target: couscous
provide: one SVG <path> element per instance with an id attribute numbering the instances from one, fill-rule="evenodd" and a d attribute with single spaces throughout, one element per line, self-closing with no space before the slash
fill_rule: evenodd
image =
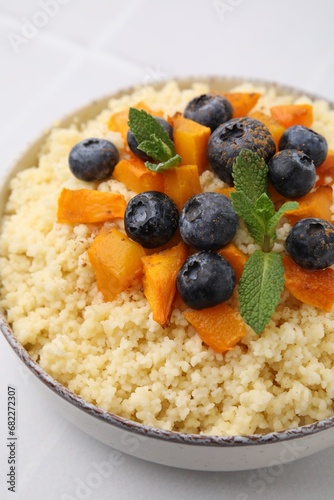
<path id="1" fill-rule="evenodd" d="M 65 130 L 54 126 L 40 153 L 38 163 L 16 175 L 10 184 L 11 191 L 2 220 L 0 238 L 0 307 L 17 338 L 43 369 L 74 393 L 103 409 L 131 420 L 167 430 L 214 435 L 244 435 L 289 429 L 331 416 L 334 411 L 334 314 L 300 302 L 285 289 L 280 302 L 267 327 L 258 337 L 250 327 L 234 349 L 224 354 L 217 353 L 204 344 L 179 307 L 174 308 L 168 327 L 162 328 L 152 317 L 152 312 L 139 280 L 123 291 L 113 301 L 105 301 L 98 289 L 87 251 L 101 228 L 101 224 L 66 224 L 56 222 L 57 202 L 62 188 L 75 189 L 87 188 L 123 194 L 127 202 L 136 194 L 115 179 L 89 184 L 74 177 L 67 166 L 70 149 L 81 140 L 91 137 L 108 139 L 114 143 L 122 157 L 126 156 L 125 145 L 120 134 L 109 129 L 108 124 L 111 115 L 139 102 L 144 102 L 153 110 L 162 110 L 165 117 L 181 112 L 193 97 L 208 92 L 208 85 L 199 83 L 181 91 L 176 82 L 170 82 L 161 89 L 141 88 L 117 100 L 111 99 L 107 108 L 99 116 L 85 124 L 74 124 Z M 245 84 L 235 89 L 241 92 L 258 92 L 262 95 L 253 109 L 266 113 L 271 106 L 294 103 L 313 104 L 314 120 L 312 128 L 325 136 L 330 148 L 334 149 L 334 111 L 323 101 L 310 102 L 309 98 L 278 95 L 275 90 Z M 247 255 L 253 254 L 257 247 L 242 223 L 233 242 Z M 199 176 L 203 192 L 227 186 L 208 168 Z M 284 217 L 278 228 L 274 251 L 284 253 L 284 243 L 291 226 Z M 118 219 L 106 225 L 124 231 L 123 219 Z M 237 307 L 238 296 L 236 291 L 229 302 Z"/>

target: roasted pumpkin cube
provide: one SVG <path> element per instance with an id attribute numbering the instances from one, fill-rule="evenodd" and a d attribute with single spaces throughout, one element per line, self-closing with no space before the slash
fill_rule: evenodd
<path id="1" fill-rule="evenodd" d="M 128 125 L 128 118 L 129 108 L 126 109 L 112 114 L 108 122 L 108 127 L 111 131 L 120 133 L 124 141 L 125 140 L 126 140 L 127 133 L 129 128 Z"/>
<path id="2" fill-rule="evenodd" d="M 150 305 L 153 312 L 153 319 L 163 327 L 167 326 L 172 310 L 173 301 L 176 291 L 176 278 L 179 270 L 188 256 L 188 248 L 182 241 L 179 244 L 171 248 L 158 253 L 153 254 L 142 257 L 143 269 L 143 279 L 144 293 Z"/>
<path id="3" fill-rule="evenodd" d="M 122 136 L 125 141 L 126 139 L 127 133 L 129 129 L 128 120 L 129 108 L 120 111 L 112 114 L 108 122 L 108 127 L 110 131 L 119 132 Z M 163 112 L 159 110 L 151 110 L 145 103 L 141 101 L 131 107 L 138 109 L 142 109 L 151 114 L 155 116 L 162 116 Z"/>
<path id="4" fill-rule="evenodd" d="M 238 284 L 244 269 L 244 267 L 249 257 L 241 251 L 235 244 L 230 243 L 224 247 L 217 252 L 226 259 L 230 263 L 234 270 L 236 275 L 236 280 Z"/>
<path id="5" fill-rule="evenodd" d="M 137 279 L 141 277 L 143 267 L 141 258 L 146 254 L 142 246 L 128 238 L 125 234 L 115 228 L 108 229 L 103 229 L 96 237 L 88 250 L 88 257 L 96 277 L 98 290 L 102 293 L 105 300 L 110 301 L 114 300 L 118 294 L 126 289 Z"/>
<path id="6" fill-rule="evenodd" d="M 229 198 L 231 193 L 236 191 L 237 190 L 233 187 L 226 187 L 222 188 L 218 188 L 214 191 L 224 195 Z"/>
<path id="7" fill-rule="evenodd" d="M 221 94 L 226 97 L 231 104 L 233 108 L 233 118 L 245 117 L 257 103 L 261 95 L 260 93 L 250 92 L 252 93 L 244 92 L 229 92 Z"/>
<path id="8" fill-rule="evenodd" d="M 251 118 L 256 119 L 260 121 L 266 125 L 270 132 L 273 138 L 277 148 L 278 148 L 278 144 L 281 137 L 286 129 L 286 128 L 275 120 L 272 116 L 268 115 L 267 114 L 260 111 L 254 111 L 247 115 Z"/>
<path id="9" fill-rule="evenodd" d="M 162 174 L 147 169 L 143 161 L 138 158 L 131 158 L 130 160 L 122 159 L 115 167 L 113 174 L 113 178 L 126 185 L 128 189 L 135 191 L 137 193 L 143 192 L 149 190 L 154 190 L 163 192 L 164 188 L 164 179 Z"/>
<path id="10" fill-rule="evenodd" d="M 316 169 L 316 173 L 318 177 L 316 184 L 316 186 L 325 185 L 333 185 L 334 183 L 334 151 L 330 150 L 329 150 L 326 158 L 324 162 Z"/>
<path id="11" fill-rule="evenodd" d="M 203 191 L 202 190 L 197 165 L 182 165 L 165 171 L 163 175 L 164 179 L 164 193 L 170 196 L 177 206 L 180 211 L 189 198 Z"/>
<path id="12" fill-rule="evenodd" d="M 87 189 L 71 190 L 63 188 L 60 194 L 58 201 L 57 222 L 62 223 L 69 223 L 80 224 L 105 222 L 124 217 L 126 203 L 123 195 L 117 193 L 105 192 Z"/>
<path id="13" fill-rule="evenodd" d="M 298 199 L 299 207 L 296 209 L 285 212 L 285 216 L 291 225 L 304 218 L 314 217 L 323 219 L 332 222 L 332 214 L 331 207 L 333 203 L 333 194 L 331 186 L 319 186 L 316 190 Z"/>
<path id="14" fill-rule="evenodd" d="M 309 104 L 292 104 L 288 105 L 279 105 L 271 107 L 270 111 L 272 118 L 286 128 L 288 128 L 294 125 L 302 125 L 306 127 L 310 127 L 313 122 L 313 106 Z"/>
<path id="15" fill-rule="evenodd" d="M 291 294 L 299 300 L 304 303 L 321 309 L 330 312 L 334 303 L 334 270 L 329 268 L 318 270 L 308 270 L 301 267 L 294 262 L 289 256 L 284 256 L 283 261 L 285 276 L 285 285 Z"/>
<path id="16" fill-rule="evenodd" d="M 204 343 L 210 347 L 215 351 L 219 353 L 223 353 L 227 351 L 232 350 L 235 346 L 247 333 L 246 326 L 239 313 L 226 303 L 223 303 L 213 307 L 200 310 L 188 310 L 183 313 L 185 317 L 194 328 Z"/>
<path id="17" fill-rule="evenodd" d="M 174 141 L 176 152 L 182 157 L 182 165 L 197 165 L 199 173 L 200 174 L 204 171 L 207 166 L 207 160 L 206 155 L 207 145 L 211 132 L 210 128 L 202 125 L 192 120 L 185 118 L 181 113 L 177 113 L 170 119 L 174 129 Z"/>

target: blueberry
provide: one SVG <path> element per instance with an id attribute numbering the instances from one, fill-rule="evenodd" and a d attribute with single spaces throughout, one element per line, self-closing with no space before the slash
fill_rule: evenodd
<path id="1" fill-rule="evenodd" d="M 144 161 L 148 161 L 153 162 L 154 160 L 145 153 L 142 151 L 138 149 L 138 143 L 135 137 L 131 131 L 132 130 L 128 130 L 127 135 L 127 140 L 130 150 L 138 157 Z M 173 140 L 173 127 L 164 119 L 160 117 L 154 117 L 165 130 L 168 134 L 171 140 Z"/>
<path id="2" fill-rule="evenodd" d="M 194 309 L 202 309 L 212 307 L 228 300 L 231 296 L 236 283 L 236 279 L 234 270 L 227 260 L 218 254 L 211 252 L 204 251 L 191 255 L 185 262 L 178 273 L 177 280 L 177 289 L 181 297 L 186 305 Z"/>
<path id="3" fill-rule="evenodd" d="M 215 172 L 220 179 L 231 185 L 233 184 L 232 171 L 233 164 L 242 149 L 246 148 L 256 153 L 267 162 L 276 153 L 276 147 L 272 136 L 268 128 L 261 122 L 251 118 L 246 117 L 233 119 L 219 126 L 211 135 L 208 142 L 207 151 L 208 161 Z"/>
<path id="4" fill-rule="evenodd" d="M 69 167 L 74 176 L 83 181 L 98 181 L 107 179 L 111 176 L 115 167 L 119 160 L 119 154 L 117 149 L 114 144 L 107 140 L 98 138 L 90 138 L 77 143 L 70 152 L 69 157 Z"/>
<path id="5" fill-rule="evenodd" d="M 289 127 L 283 134 L 279 142 L 279 150 L 292 149 L 296 149 L 303 152 L 312 159 L 317 168 L 326 158 L 328 151 L 328 145 L 325 137 L 306 127 L 299 125 L 294 125 L 296 126 Z"/>
<path id="6" fill-rule="evenodd" d="M 327 221 L 319 218 L 306 218 L 299 221 L 294 225 L 290 231 L 286 240 L 286 250 L 297 264 L 304 268 L 311 270 L 323 269 L 334 264 L 334 226 Z"/>
<path id="7" fill-rule="evenodd" d="M 233 114 L 233 108 L 230 102 L 223 96 L 211 94 L 203 94 L 191 100 L 187 105 L 183 113 L 184 117 L 190 119 L 210 128 L 212 132 L 221 124 L 231 119 Z"/>
<path id="8" fill-rule="evenodd" d="M 314 185 L 316 180 L 316 170 L 313 161 L 305 154 L 303 152 L 292 149 L 286 149 L 275 154 L 268 163 L 269 171 L 269 179 L 276 190 L 282 195 L 288 198 L 298 198 L 308 193 Z"/>
<path id="9" fill-rule="evenodd" d="M 225 196 L 221 194 L 212 192 L 208 192 L 198 194 L 189 199 L 184 206 L 181 212 L 179 225 L 182 239 L 189 245 L 199 250 L 217 250 L 228 244 L 235 237 L 239 224 L 239 218 L 233 208 L 230 200 Z"/>
<path id="10" fill-rule="evenodd" d="M 125 228 L 127 234 L 130 238 L 139 243 L 146 248 L 156 248 L 165 244 L 173 237 L 178 227 L 179 216 L 177 207 L 171 198 L 162 192 L 154 191 L 146 191 L 135 196 L 130 200 L 126 208 L 124 220 Z"/>

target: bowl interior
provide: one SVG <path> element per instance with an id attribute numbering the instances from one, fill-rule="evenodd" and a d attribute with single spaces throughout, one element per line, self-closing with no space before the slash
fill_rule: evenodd
<path id="1" fill-rule="evenodd" d="M 334 417 L 291 430 L 279 432 L 273 432 L 266 434 L 256 434 L 249 436 L 210 436 L 180 433 L 158 429 L 131 421 L 103 410 L 85 401 L 68 390 L 49 375 L 36 363 L 31 358 L 28 353 L 16 339 L 4 317 L 0 315 L 0 329 L 6 339 L 23 363 L 45 384 L 59 396 L 83 411 L 95 417 L 103 420 L 115 426 L 143 435 L 179 443 L 218 446 L 238 446 L 270 443 L 287 440 L 319 432 L 334 425 Z M 218 91 L 228 91 L 235 86 L 239 85 L 246 81 L 251 83 L 269 88 L 275 87 L 279 94 L 307 95 L 312 99 L 318 98 L 318 96 L 286 86 L 270 82 L 248 79 L 213 76 L 213 77 L 200 77 L 177 79 L 181 88 L 186 88 L 195 82 L 202 82 L 207 83 Z M 20 171 L 37 163 L 39 151 L 49 133 L 50 129 L 41 134 L 28 148 L 25 152 L 4 175 L 0 189 L 0 219 L 8 197 L 10 180 Z M 135 88 L 129 88 L 101 98 L 71 113 L 64 118 L 57 122 L 57 126 L 67 127 L 75 120 L 85 122 L 93 118 L 105 108 L 110 98 L 117 98 L 132 92 Z M 159 88 L 163 86 L 164 82 L 160 82 L 152 86 Z M 334 109 L 334 104 L 330 103 L 332 109 Z"/>

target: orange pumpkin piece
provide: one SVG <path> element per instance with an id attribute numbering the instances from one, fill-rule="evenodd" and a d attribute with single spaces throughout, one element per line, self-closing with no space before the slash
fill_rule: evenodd
<path id="1" fill-rule="evenodd" d="M 146 255 L 150 255 L 164 251 L 173 247 L 177 245 L 181 242 L 181 236 L 179 231 L 177 228 L 177 230 L 173 237 L 165 244 L 159 247 L 153 248 L 145 248 L 145 253 Z"/>
<path id="2" fill-rule="evenodd" d="M 331 207 L 333 204 L 333 195 L 331 186 L 320 186 L 314 191 L 298 199 L 299 207 L 296 209 L 288 211 L 284 214 L 290 224 L 294 224 L 301 219 L 311 217 L 315 217 L 324 219 L 330 222 L 332 221 L 332 214 Z"/>
<path id="3" fill-rule="evenodd" d="M 232 105 L 233 109 L 233 118 L 243 117 L 247 115 L 256 104 L 261 96 L 261 94 L 253 92 L 252 93 L 240 92 L 233 92 L 231 93 L 223 93 L 222 95 L 226 97 Z"/>
<path id="4" fill-rule="evenodd" d="M 96 237 L 88 250 L 88 257 L 95 274 L 98 289 L 103 295 L 105 301 L 112 301 L 118 294 L 126 289 L 131 285 L 133 281 L 141 277 L 142 273 L 142 263 L 141 258 L 146 254 L 142 246 L 128 238 L 125 234 L 115 228 L 108 229 L 110 230 L 103 229 Z"/>
<path id="5" fill-rule="evenodd" d="M 109 130 L 120 133 L 124 140 L 126 140 L 127 133 L 129 128 L 128 125 L 128 118 L 129 108 L 115 113 L 111 116 L 108 122 L 108 126 Z M 162 116 L 163 112 L 159 110 L 151 110 L 144 102 L 140 102 L 132 106 L 138 109 L 142 109 L 151 114 L 155 116 Z"/>
<path id="6" fill-rule="evenodd" d="M 278 201 L 281 205 L 282 204 L 286 201 L 287 201 L 287 198 L 282 195 L 269 183 L 268 186 L 268 192 L 273 203 L 277 203 Z"/>
<path id="7" fill-rule="evenodd" d="M 124 196 L 120 194 L 87 189 L 71 190 L 63 188 L 60 194 L 58 201 L 57 222 L 62 223 L 72 223 L 76 224 L 95 223 L 103 222 L 113 220 L 117 218 L 123 218 L 126 206 Z"/>
<path id="8" fill-rule="evenodd" d="M 334 303 L 334 270 L 330 268 L 312 271 L 304 269 L 295 263 L 288 255 L 283 258 L 283 262 L 285 273 L 285 285 L 289 292 L 300 301 L 304 303 L 321 309 L 330 312 Z"/>
<path id="9" fill-rule="evenodd" d="M 202 192 L 202 188 L 201 188 L 197 165 L 183 165 L 168 170 L 163 173 L 164 181 L 164 192 L 174 201 L 180 211 L 188 199 L 198 193 Z"/>
<path id="10" fill-rule="evenodd" d="M 248 256 L 241 251 L 234 243 L 230 243 L 217 252 L 224 257 L 232 266 L 236 274 L 236 279 L 238 283 L 242 274 L 246 261 L 247 263 Z"/>
<path id="11" fill-rule="evenodd" d="M 230 198 L 230 194 L 231 192 L 235 192 L 237 190 L 233 187 L 227 187 L 223 188 L 218 188 L 214 191 L 224 195 L 229 198 Z"/>
<path id="12" fill-rule="evenodd" d="M 247 334 L 246 326 L 239 313 L 224 302 L 223 303 L 213 307 L 200 310 L 188 310 L 183 313 L 185 317 L 194 328 L 204 343 L 217 352 L 222 353 L 233 349 L 236 344 Z"/>
<path id="13" fill-rule="evenodd" d="M 108 127 L 111 131 L 115 132 L 119 132 L 125 141 L 128 130 L 128 114 L 129 110 L 127 107 L 127 109 L 117 112 L 112 115 L 111 116 L 108 122 Z"/>
<path id="14" fill-rule="evenodd" d="M 163 327 L 167 327 L 172 310 L 172 305 L 176 290 L 176 278 L 179 270 L 188 256 L 188 247 L 182 242 L 176 246 L 158 253 L 142 257 L 143 269 L 143 279 L 144 293 L 150 305 L 153 312 L 153 319 Z"/>
<path id="15" fill-rule="evenodd" d="M 158 109 L 154 109 L 154 110 L 143 101 L 139 101 L 139 102 L 132 106 L 133 107 L 137 109 L 144 110 L 148 113 L 154 115 L 152 116 L 157 116 L 162 117 L 164 113 L 162 110 Z"/>
<path id="16" fill-rule="evenodd" d="M 324 162 L 316 169 L 316 173 L 318 177 L 316 184 L 316 186 L 319 186 L 324 184 L 329 185 L 327 184 L 331 185 L 334 184 L 334 152 L 333 150 L 329 150 L 326 158 Z"/>
<path id="17" fill-rule="evenodd" d="M 176 113 L 170 120 L 174 130 L 174 141 L 176 152 L 182 157 L 182 165 L 197 165 L 199 174 L 203 173 L 207 165 L 207 160 L 206 153 L 207 145 L 211 132 L 210 128 L 204 126 L 192 120 L 186 118 L 180 113 Z"/>
<path id="18" fill-rule="evenodd" d="M 306 127 L 310 127 L 313 122 L 313 109 L 312 105 L 308 104 L 292 104 L 288 105 L 280 105 L 274 106 L 270 108 L 270 112 L 273 119 L 283 126 L 287 128 L 296 125 L 302 125 Z"/>
<path id="19" fill-rule="evenodd" d="M 138 158 L 131 158 L 130 160 L 122 159 L 115 167 L 113 174 L 113 178 L 126 185 L 128 189 L 130 189 L 138 193 L 149 190 L 163 191 L 164 187 L 164 179 L 162 174 L 154 172 L 146 168 L 144 162 Z"/>
<path id="20" fill-rule="evenodd" d="M 276 121 L 272 116 L 268 115 L 267 114 L 260 111 L 256 111 L 249 113 L 249 117 L 260 121 L 266 125 L 273 137 L 275 143 L 277 148 L 280 139 L 285 130 L 285 127 L 281 124 Z"/>

